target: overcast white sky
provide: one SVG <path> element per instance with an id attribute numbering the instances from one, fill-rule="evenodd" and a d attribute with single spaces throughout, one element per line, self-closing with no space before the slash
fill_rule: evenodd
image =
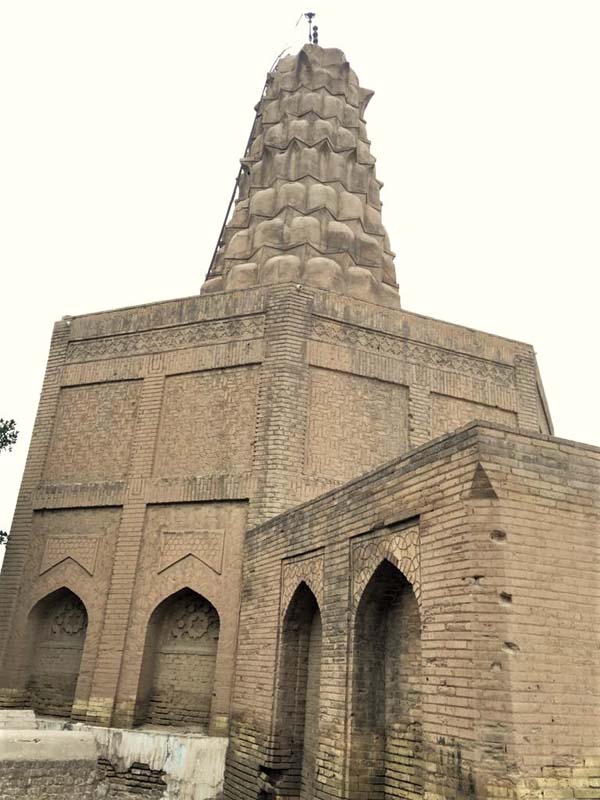
<path id="1" fill-rule="evenodd" d="M 1 340 L 0 416 L 16 418 L 21 434 L 14 453 L 0 455 L 0 530 L 9 528 L 35 414 L 53 321 L 64 316 L 196 294 L 210 260 L 267 70 L 286 44 L 295 51 L 305 38 L 305 24 L 294 27 L 301 12 L 317 10 L 321 45 L 343 48 L 363 86 L 376 90 L 366 117 L 383 192 L 384 219 L 394 250 L 404 308 L 535 344 L 557 435 L 599 445 L 597 325 L 600 254 L 600 0 L 412 0 L 408 2 L 265 2 L 204 3 L 185 0 L 18 0 L 0 1 L 0 200 Z"/>

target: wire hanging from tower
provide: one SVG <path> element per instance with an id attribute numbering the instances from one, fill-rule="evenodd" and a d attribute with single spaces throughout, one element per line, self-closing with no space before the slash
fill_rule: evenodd
<path id="1" fill-rule="evenodd" d="M 222 226 L 211 260 L 210 264 L 204 280 L 216 276 L 216 266 L 220 250 L 225 244 L 224 236 L 229 217 L 246 168 L 242 164 L 237 175 Z M 272 74 L 282 56 L 290 47 L 286 47 L 276 58 L 268 73 L 260 100 L 256 107 L 256 113 L 244 153 L 244 159 L 248 156 L 253 142 L 258 121 L 261 115 L 261 102 L 272 78 Z M 303 16 L 308 20 L 308 40 L 310 44 L 318 45 L 318 26 L 311 23 L 316 15 L 316 12 L 306 12 Z M 302 18 L 302 14 L 296 24 L 296 28 Z"/>

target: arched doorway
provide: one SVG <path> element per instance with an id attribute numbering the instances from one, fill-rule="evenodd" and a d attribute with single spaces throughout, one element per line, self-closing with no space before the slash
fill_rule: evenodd
<path id="1" fill-rule="evenodd" d="M 356 612 L 354 638 L 353 708 L 352 725 L 351 796 L 379 800 L 394 798 L 413 800 L 422 797 L 423 789 L 421 770 L 421 713 L 421 645 L 419 608 L 411 585 L 398 569 L 386 560 L 380 564 L 365 589 Z"/>
<path id="2" fill-rule="evenodd" d="M 319 739 L 322 628 L 320 611 L 315 597 L 305 583 L 301 583 L 291 600 L 282 625 L 279 691 L 279 731 L 282 744 L 291 754 L 291 760 L 281 783 L 281 791 L 304 800 L 312 800 L 315 795 L 316 767 Z"/>
<path id="3" fill-rule="evenodd" d="M 136 724 L 144 723 L 182 727 L 208 728 L 214 685 L 220 623 L 217 611 L 205 598 L 190 589 L 184 589 L 172 595 L 159 604 L 152 614 L 148 624 L 136 709 Z"/>
<path id="4" fill-rule="evenodd" d="M 79 597 L 65 587 L 39 601 L 30 613 L 30 647 L 28 688 L 32 706 L 37 713 L 59 716 L 70 716 L 74 700 L 88 623 L 88 617 L 85 607 Z"/>

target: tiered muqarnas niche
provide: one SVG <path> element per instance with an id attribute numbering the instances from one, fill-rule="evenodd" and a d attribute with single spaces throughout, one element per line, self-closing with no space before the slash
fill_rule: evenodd
<path id="1" fill-rule="evenodd" d="M 290 282 L 326 289 L 393 308 L 400 307 L 392 251 L 381 219 L 380 184 L 375 175 L 375 160 L 370 151 L 363 114 L 373 92 L 362 87 L 341 50 L 305 45 L 297 55 L 284 57 L 268 77 L 265 93 L 258 105 L 253 138 L 248 156 L 242 160 L 243 174 L 233 216 L 226 228 L 215 265 L 201 291 L 211 292 Z"/>
<path id="2" fill-rule="evenodd" d="M 498 602 L 497 590 L 511 596 L 503 574 L 490 583 L 501 552 L 495 542 L 485 574 L 479 561 L 493 531 L 509 529 L 505 542 L 517 541 L 498 504 L 511 475 L 521 480 L 529 454 L 494 479 L 495 447 L 487 448 L 477 471 L 475 450 L 457 454 L 465 435 L 430 441 L 477 418 L 499 426 L 509 448 L 518 446 L 505 430 L 518 430 L 522 446 L 552 431 L 532 346 L 400 310 L 391 252 L 381 224 L 379 190 L 361 116 L 370 93 L 361 89 L 341 52 L 310 46 L 279 64 L 262 100 L 233 218 L 201 296 L 63 319 L 55 327 L 41 401 L 0 585 L 0 705 L 24 706 L 90 723 L 128 728 L 143 722 L 232 736 L 226 797 L 247 800 L 275 788 L 281 795 L 322 798 L 356 795 L 356 800 L 427 794 L 434 800 L 449 800 L 448 785 L 469 786 L 469 769 L 480 761 L 457 722 L 460 685 L 453 684 L 451 658 L 480 659 L 482 686 L 491 677 L 512 703 L 515 648 L 497 653 L 496 641 L 518 643 L 517 635 L 501 629 L 519 603 Z M 484 588 L 494 612 L 494 636 L 485 627 L 482 648 L 471 654 Z M 569 483 L 561 472 L 550 489 L 548 519 L 555 519 Z M 549 471 L 563 463 L 564 444 L 540 439 L 532 459 L 551 449 Z M 460 699 L 460 707 L 481 716 L 484 737 L 489 713 L 482 695 Z M 483 514 L 477 547 L 472 546 L 474 509 Z M 505 778 L 508 752 L 500 742 L 497 773 Z M 446 765 L 459 762 L 467 768 L 448 783 Z M 318 496 L 314 503 L 281 520 L 275 516 Z M 433 765 L 442 767 L 437 794 L 431 791 Z M 405 487 L 398 494 L 386 481 L 397 472 Z M 432 653 L 431 625 L 439 626 L 438 652 Z M 433 465 L 445 451 L 451 475 Z M 573 490 L 580 509 L 582 487 L 576 478 Z M 438 740 L 453 729 L 453 740 L 444 748 Z M 461 677 L 470 692 L 477 674 Z M 458 614 L 445 618 L 451 599 Z M 528 575 L 537 557 L 524 559 Z M 527 583 L 523 603 L 536 592 Z M 554 572 L 540 580 L 555 586 Z M 515 550 L 515 571 L 523 565 Z"/>

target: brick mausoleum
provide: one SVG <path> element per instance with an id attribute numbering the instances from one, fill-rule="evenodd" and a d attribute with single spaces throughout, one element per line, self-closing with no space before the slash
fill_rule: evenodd
<path id="1" fill-rule="evenodd" d="M 36 424 L 0 583 L 0 705 L 101 727 L 206 733 L 229 740 L 223 790 L 227 800 L 278 798 L 361 800 L 475 798 L 482 800 L 600 798 L 600 449 L 554 438 L 532 346 L 401 310 L 392 252 L 381 218 L 380 190 L 363 116 L 372 92 L 361 88 L 342 51 L 307 45 L 295 56 L 284 57 L 269 75 L 243 165 L 236 204 L 201 294 L 189 298 L 63 319 L 55 325 Z M 154 781 L 109 788 L 109 797 L 161 796 L 165 766 Z M 104 757 L 101 777 L 120 770 Z"/>

